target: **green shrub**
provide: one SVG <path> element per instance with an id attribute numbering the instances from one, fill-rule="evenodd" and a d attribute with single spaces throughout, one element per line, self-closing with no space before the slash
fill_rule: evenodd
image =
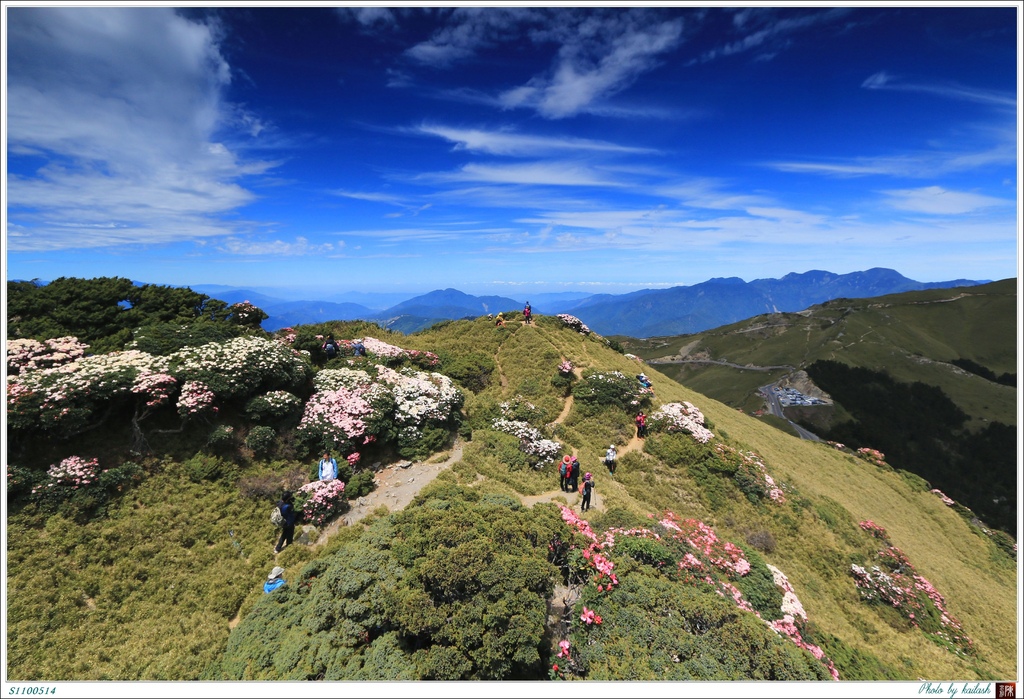
<path id="1" fill-rule="evenodd" d="M 767 567 L 763 558 L 755 551 L 749 550 L 744 552 L 744 556 L 750 564 L 750 571 L 745 575 L 737 578 L 735 584 L 742 592 L 752 607 L 760 613 L 763 618 L 770 621 L 783 618 L 781 608 L 783 601 L 783 594 L 779 587 L 775 585 L 773 575 Z"/>
<path id="2" fill-rule="evenodd" d="M 279 390 L 252 397 L 245 405 L 245 414 L 250 420 L 261 423 L 268 423 L 276 421 L 282 421 L 288 418 L 297 418 L 301 413 L 303 405 L 300 398 L 291 393 Z"/>
<path id="3" fill-rule="evenodd" d="M 615 550 L 617 554 L 629 556 L 639 562 L 653 567 L 660 570 L 670 567 L 676 562 L 672 553 L 667 547 L 655 540 L 638 537 L 621 537 L 616 541 Z"/>
<path id="4" fill-rule="evenodd" d="M 236 444 L 236 438 L 234 426 L 216 425 L 207 438 L 207 446 L 212 450 L 216 452 L 226 452 L 234 448 Z"/>
<path id="5" fill-rule="evenodd" d="M 630 377 L 618 371 L 599 371 L 592 369 L 588 369 L 583 372 L 581 380 L 572 388 L 572 394 L 576 400 L 593 405 L 613 405 L 625 411 L 634 412 L 649 401 L 647 396 L 640 393 L 642 387 L 634 377 Z"/>
<path id="6" fill-rule="evenodd" d="M 272 427 L 257 425 L 252 428 L 246 436 L 245 441 L 246 446 L 253 451 L 256 455 L 263 456 L 270 452 L 275 443 L 277 435 L 276 431 Z"/>
<path id="7" fill-rule="evenodd" d="M 375 489 L 374 477 L 372 472 L 368 471 L 361 471 L 352 475 L 346 483 L 345 494 L 347 498 L 352 499 L 358 498 L 368 494 Z"/>
<path id="8" fill-rule="evenodd" d="M 187 476 L 192 482 L 197 483 L 204 481 L 215 481 L 233 472 L 233 467 L 217 456 L 199 453 L 183 463 L 182 465 Z"/>
<path id="9" fill-rule="evenodd" d="M 474 393 L 479 393 L 488 387 L 491 382 L 491 377 L 497 366 L 492 357 L 480 352 L 473 352 L 468 354 L 454 357 L 449 354 L 441 355 L 440 371 L 449 376 L 461 385 Z"/>

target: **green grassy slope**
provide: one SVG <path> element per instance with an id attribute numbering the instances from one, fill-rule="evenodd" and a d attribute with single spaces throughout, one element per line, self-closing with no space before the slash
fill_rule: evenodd
<path id="1" fill-rule="evenodd" d="M 627 350 L 649 360 L 677 356 L 683 352 L 688 359 L 705 358 L 758 366 L 789 365 L 798 370 L 819 359 L 829 359 L 886 372 L 901 383 L 919 381 L 940 387 L 971 419 L 970 426 L 977 427 L 990 420 L 1016 425 L 1016 390 L 969 373 L 949 363 L 951 359 L 966 358 L 1001 374 L 1016 372 L 1017 329 L 1016 324 L 1016 279 L 1010 279 L 976 287 L 910 292 L 868 299 L 839 299 L 801 312 L 761 316 L 700 334 L 669 338 L 622 341 Z M 789 373 L 784 370 L 765 372 L 704 364 L 667 364 L 660 367 L 664 373 L 701 392 L 720 399 L 733 406 L 747 408 L 761 401 L 752 397 L 757 388 Z"/>
<path id="2" fill-rule="evenodd" d="M 503 330 L 486 320 L 452 322 L 403 338 L 388 339 L 406 348 L 436 351 L 454 362 L 479 353 L 495 362 L 483 389 L 467 395 L 465 410 L 473 439 L 465 444 L 464 457 L 432 487 L 473 489 L 504 508 L 500 495 L 516 500 L 558 489 L 553 469 L 511 469 L 484 424 L 496 404 L 520 396 L 537 406 L 553 437 L 577 453 L 585 469 L 597 473 L 602 507 L 586 514 L 595 527 L 611 524 L 617 510 L 641 520 L 668 510 L 683 518 L 698 518 L 715 528 L 719 536 L 753 552 L 751 541 L 761 541 L 763 559 L 784 571 L 810 617 L 812 639 L 834 659 L 843 679 L 1002 679 L 1018 677 L 1017 562 L 915 480 L 820 444 L 802 441 L 674 381 L 657 367 L 645 367 L 657 390 L 652 409 L 667 402 L 690 401 L 703 412 L 718 441 L 736 449 L 756 451 L 788 495 L 784 504 L 749 501 L 731 480 L 667 455 L 674 442 L 653 437 L 646 448 L 625 454 L 613 478 L 599 463 L 608 442 L 623 444 L 633 435 L 631 415 L 619 409 L 589 409 L 578 401 L 558 425 L 566 398 L 550 383 L 560 360 L 569 359 L 578 367 L 638 374 L 641 364 L 610 349 L 601 337 L 579 335 L 551 317 L 538 317 L 533 327 L 513 321 Z M 263 474 L 278 477 L 309 464 L 240 459 L 219 478 L 190 480 L 177 462 L 151 463 L 148 477 L 111 507 L 107 517 L 79 525 L 59 515 L 46 516 L 30 507 L 11 511 L 8 523 L 8 677 L 19 680 L 197 680 L 213 668 L 242 666 L 253 640 L 287 634 L 254 634 L 258 623 L 296 623 L 297 617 L 276 614 L 259 587 L 271 564 L 274 532 L 264 509 L 239 495 L 239 478 Z M 865 564 L 879 545 L 856 525 L 870 519 L 887 530 L 891 541 L 945 598 L 947 608 L 974 642 L 977 655 L 964 658 L 938 645 L 881 606 L 863 603 L 850 575 L 851 563 Z M 354 542 L 373 527 L 344 527 L 326 547 L 289 546 L 278 559 L 295 581 L 300 570 L 335 571 Z M 283 664 L 296 646 L 277 648 L 268 676 L 286 677 L 296 666 Z M 546 528 L 558 520 L 549 510 L 537 511 Z M 557 495 L 569 504 L 576 505 L 576 495 Z M 295 664 L 313 661 L 299 653 Z M 321 652 L 332 652 L 329 637 Z"/>

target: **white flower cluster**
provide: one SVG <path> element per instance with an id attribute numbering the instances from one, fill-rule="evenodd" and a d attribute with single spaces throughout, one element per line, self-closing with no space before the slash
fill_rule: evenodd
<path id="1" fill-rule="evenodd" d="M 520 441 L 520 449 L 529 456 L 533 457 L 534 467 L 539 468 L 558 459 L 562 450 L 561 443 L 543 438 L 541 432 L 524 421 L 510 420 L 503 418 L 498 418 L 493 421 L 492 425 L 495 430 L 517 437 Z"/>
<path id="2" fill-rule="evenodd" d="M 321 369 L 313 379 L 314 386 L 317 391 L 331 391 L 346 388 L 352 390 L 368 386 L 373 383 L 373 379 L 368 372 L 360 370 L 344 368 L 336 369 Z"/>
<path id="3" fill-rule="evenodd" d="M 689 402 L 685 401 L 681 403 L 668 403 L 664 405 L 648 418 L 649 425 L 654 429 L 658 429 L 668 432 L 678 432 L 685 431 L 689 433 L 698 441 L 705 444 L 714 438 L 714 434 L 704 426 L 705 419 L 701 412 Z"/>
<path id="4" fill-rule="evenodd" d="M 307 367 L 305 361 L 279 342 L 258 337 L 236 337 L 227 341 L 210 343 L 197 347 L 186 347 L 168 357 L 173 374 L 181 379 L 200 378 L 214 383 L 207 375 L 212 372 L 216 374 L 217 393 L 222 397 L 246 394 L 262 381 L 269 378 L 294 385 L 300 383 L 306 375 Z"/>
<path id="5" fill-rule="evenodd" d="M 589 335 L 591 331 L 579 318 L 568 314 L 558 314 L 557 316 L 565 325 L 579 333 L 585 335 Z"/>
<path id="6" fill-rule="evenodd" d="M 408 368 L 398 371 L 377 364 L 377 379 L 388 387 L 396 402 L 396 423 L 403 426 L 422 424 L 425 420 L 446 421 L 463 404 L 464 396 L 449 377 L 435 372 L 428 373 Z"/>
<path id="7" fill-rule="evenodd" d="M 76 337 L 68 336 L 59 338 L 48 339 L 43 342 L 31 339 L 16 339 L 7 341 L 7 359 L 8 373 L 16 373 L 61 365 L 82 358 L 88 348 L 86 344 L 79 342 Z"/>

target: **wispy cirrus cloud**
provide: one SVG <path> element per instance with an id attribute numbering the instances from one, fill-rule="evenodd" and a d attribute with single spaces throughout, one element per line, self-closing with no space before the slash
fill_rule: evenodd
<path id="1" fill-rule="evenodd" d="M 732 25 L 740 37 L 734 40 L 703 52 L 699 57 L 692 60 L 690 64 L 710 62 L 717 59 L 750 51 L 760 52 L 757 60 L 769 60 L 790 43 L 794 34 L 813 27 L 835 22 L 843 18 L 851 11 L 847 8 L 834 8 L 816 12 L 792 11 L 773 8 L 745 8 L 733 14 Z"/>
<path id="2" fill-rule="evenodd" d="M 455 171 L 422 175 L 418 179 L 448 182 L 470 182 L 533 185 L 621 187 L 624 183 L 608 176 L 608 174 L 585 164 L 569 161 L 543 161 L 518 164 L 499 164 L 469 163 Z"/>
<path id="3" fill-rule="evenodd" d="M 887 197 L 886 203 L 896 209 L 934 215 L 953 215 L 966 214 L 993 207 L 1007 207 L 1015 205 L 1014 201 L 970 192 L 952 191 L 936 185 L 922 188 L 889 190 L 881 192 Z"/>
<path id="4" fill-rule="evenodd" d="M 437 136 L 455 144 L 455 149 L 496 155 L 517 156 L 526 156 L 566 151 L 611 154 L 651 154 L 657 152 L 652 148 L 625 146 L 604 141 L 571 137 L 552 137 L 518 133 L 510 130 L 493 130 L 460 128 L 425 124 L 415 129 L 420 133 Z"/>
<path id="5" fill-rule="evenodd" d="M 879 71 L 866 78 L 860 86 L 866 89 L 877 90 L 906 91 L 930 94 L 949 99 L 973 102 L 1012 109 L 1016 107 L 1017 98 L 1015 94 L 1001 91 L 960 85 L 956 83 L 924 83 L 904 82 L 885 71 Z"/>
<path id="6" fill-rule="evenodd" d="M 240 226 L 225 217 L 256 198 L 239 183 L 245 177 L 267 171 L 272 163 L 246 161 L 217 135 L 226 127 L 257 137 L 266 125 L 222 99 L 232 73 L 219 48 L 216 24 L 189 20 L 167 8 L 9 7 L 7 121 L 9 150 L 8 214 L 18 228 L 32 231 L 32 241 L 14 234 L 8 242 L 12 249 L 52 249 L 166 242 L 239 232 Z M 92 225 L 104 235 L 67 235 L 78 224 Z M 34 159 L 30 168 L 17 161 L 26 155 Z"/>
<path id="7" fill-rule="evenodd" d="M 645 14 L 619 15 L 604 20 L 600 25 L 566 38 L 547 74 L 535 76 L 525 84 L 501 93 L 498 101 L 507 108 L 531 107 L 541 116 L 551 119 L 570 117 L 599 107 L 603 101 L 633 84 L 641 75 L 657 66 L 661 55 L 676 48 L 682 37 L 683 23 L 681 19 L 651 22 Z"/>
<path id="8" fill-rule="evenodd" d="M 458 8 L 451 13 L 448 23 L 429 39 L 406 50 L 405 55 L 418 63 L 437 68 L 447 68 L 471 58 L 486 49 L 529 36 L 536 46 L 556 45 L 557 50 L 552 62 L 544 72 L 535 75 L 521 85 L 498 92 L 496 96 L 466 93 L 461 98 L 476 101 L 492 100 L 505 109 L 527 108 L 548 119 L 559 119 L 597 111 L 605 115 L 633 116 L 644 113 L 664 116 L 664 110 L 608 105 L 607 99 L 631 85 L 644 73 L 657 66 L 660 56 L 676 48 L 681 40 L 683 23 L 679 18 L 667 19 L 646 8 L 580 10 L 572 8 Z"/>

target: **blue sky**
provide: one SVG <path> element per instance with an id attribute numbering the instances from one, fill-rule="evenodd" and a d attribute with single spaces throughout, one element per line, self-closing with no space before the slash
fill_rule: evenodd
<path id="1" fill-rule="evenodd" d="M 571 291 L 616 293 L 698 283 L 713 277 L 770 278 L 816 269 L 842 273 L 887 266 L 919 281 L 1010 278 L 1017 275 L 1020 153 L 1017 83 L 1020 2 L 993 7 L 762 7 L 657 6 L 647 7 L 285 7 L 27 6 L 12 2 L 5 6 L 7 190 L 5 246 L 7 279 L 113 276 L 173 285 L 225 284 L 325 298 L 347 290 L 418 293 L 451 286 L 475 294 Z"/>

